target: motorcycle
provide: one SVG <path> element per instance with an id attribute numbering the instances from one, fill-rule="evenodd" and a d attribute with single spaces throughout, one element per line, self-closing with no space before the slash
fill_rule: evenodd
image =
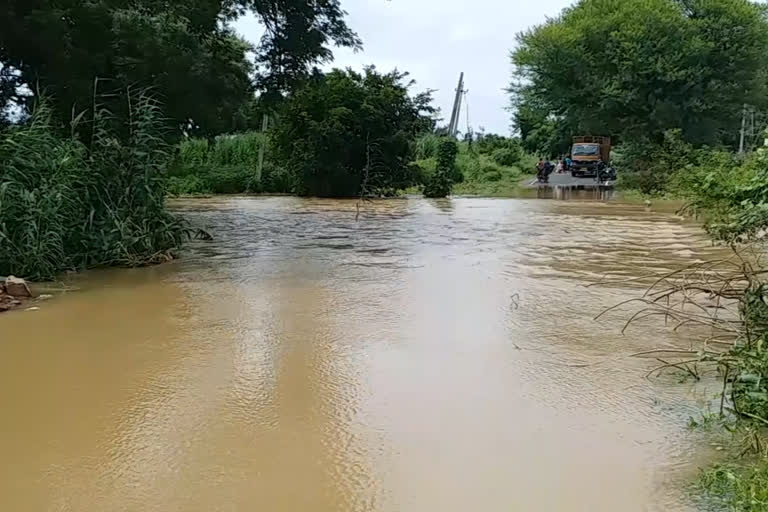
<path id="1" fill-rule="evenodd" d="M 544 169 L 537 171 L 537 183 L 549 184 L 549 176 L 554 172 L 555 166 L 550 163 L 545 163 Z"/>
<path id="2" fill-rule="evenodd" d="M 612 167 L 605 167 L 598 170 L 596 174 L 595 179 L 599 185 L 611 181 L 615 181 L 617 178 L 616 170 Z"/>

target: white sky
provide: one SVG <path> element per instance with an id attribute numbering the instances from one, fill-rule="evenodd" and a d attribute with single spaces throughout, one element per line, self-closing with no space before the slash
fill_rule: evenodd
<path id="1" fill-rule="evenodd" d="M 340 0 L 348 14 L 347 23 L 362 38 L 364 49 L 356 54 L 346 49 L 334 49 L 335 60 L 329 67 L 351 67 L 360 71 L 364 65 L 375 64 L 383 73 L 395 68 L 408 72 L 417 82 L 414 90 L 435 89 L 435 105 L 441 109 L 444 125 L 448 122 L 459 73 L 464 70 L 470 123 L 476 131 L 481 125 L 489 133 L 509 134 L 510 130 L 510 114 L 506 110 L 509 96 L 502 90 L 509 85 L 511 70 L 509 51 L 514 47 L 516 33 L 556 15 L 573 0 Z M 237 20 L 235 27 L 239 33 L 252 42 L 257 43 L 262 31 L 254 17 Z M 462 106 L 460 131 L 466 130 L 466 112 Z"/>

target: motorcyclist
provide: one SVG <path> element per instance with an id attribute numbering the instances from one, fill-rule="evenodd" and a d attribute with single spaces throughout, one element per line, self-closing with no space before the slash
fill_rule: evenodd
<path id="1" fill-rule="evenodd" d="M 549 162 L 542 159 L 539 163 L 537 167 L 538 168 L 537 177 L 538 181 L 543 182 L 548 182 L 548 176 L 552 173 L 554 169 L 554 165 Z"/>

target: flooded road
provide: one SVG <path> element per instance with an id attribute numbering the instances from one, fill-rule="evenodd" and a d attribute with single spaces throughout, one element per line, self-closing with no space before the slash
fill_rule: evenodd
<path id="1" fill-rule="evenodd" d="M 717 253 L 697 227 L 668 213 L 652 212 L 639 205 L 587 201 L 458 199 L 437 201 L 402 199 L 365 203 L 356 222 L 356 202 L 289 198 L 214 198 L 175 203 L 192 222 L 213 232 L 215 242 L 194 242 L 181 260 L 154 268 L 89 272 L 68 283 L 77 290 L 57 295 L 36 311 L 19 311 L 0 316 L 0 455 L 0 511 L 406 511 L 689 511 L 685 485 L 696 473 L 698 441 L 686 428 L 688 418 L 711 398 L 711 391 L 670 378 L 643 379 L 653 362 L 629 354 L 661 345 L 685 345 L 661 325 L 649 324 L 620 336 L 621 318 L 592 319 L 598 312 L 640 290 L 624 286 L 584 286 L 615 269 L 633 277 L 649 270 L 673 269 Z"/>

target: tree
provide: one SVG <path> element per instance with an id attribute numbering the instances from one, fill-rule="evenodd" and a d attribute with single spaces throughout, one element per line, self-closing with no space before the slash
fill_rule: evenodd
<path id="1" fill-rule="evenodd" d="M 264 100 L 271 105 L 280 100 L 284 94 L 288 93 L 308 78 L 312 65 L 329 62 L 334 58 L 329 45 L 333 44 L 338 47 L 348 47 L 358 50 L 363 46 L 359 38 L 346 24 L 344 20 L 346 12 L 342 10 L 338 0 L 237 0 L 241 8 L 253 10 L 264 24 L 265 32 L 256 50 L 257 78 L 257 86 L 264 94 Z"/>
<path id="2" fill-rule="evenodd" d="M 582 0 L 544 24 L 518 35 L 519 48 L 511 55 L 517 74 L 516 81 L 510 89 L 518 102 L 542 114 L 544 122 L 554 119 L 572 131 L 660 140 L 668 129 L 680 128 L 686 140 L 701 143 L 729 142 L 732 133 L 736 133 L 742 105 L 746 103 L 757 106 L 765 104 L 766 82 L 763 78 L 768 62 L 768 25 L 763 7 L 747 0 Z M 517 123 L 520 130 L 531 129 L 525 126 L 529 112 L 518 113 Z"/>
<path id="3" fill-rule="evenodd" d="M 334 70 L 327 74 L 316 73 L 308 82 L 287 98 L 278 112 L 279 121 L 274 128 L 272 134 L 277 160 L 294 173 L 298 193 L 302 195 L 335 196 L 356 196 L 362 194 L 388 194 L 411 185 L 413 181 L 409 164 L 413 157 L 416 134 L 433 128 L 431 97 L 429 91 L 411 97 L 408 92 L 413 83 L 405 81 L 407 74 L 395 71 L 381 75 L 374 67 L 368 67 L 362 74 L 349 70 Z"/>
<path id="4" fill-rule="evenodd" d="M 344 14 L 336 0 L 140 0 L 128 3 L 118 0 L 0 0 L 3 28 L 0 32 L 0 65 L 4 71 L 0 76 L 0 110 L 20 98 L 15 93 L 22 84 L 56 96 L 59 122 L 65 124 L 93 103 L 94 81 L 98 77 L 101 92 L 124 90 L 129 87 L 151 87 L 164 104 L 165 114 L 174 124 L 195 126 L 199 134 L 208 136 L 232 129 L 236 115 L 254 95 L 254 67 L 247 54 L 255 50 L 262 90 L 270 89 L 271 82 L 282 84 L 277 90 L 284 93 L 297 77 L 315 63 L 329 60 L 332 56 L 328 45 L 359 46 L 359 41 L 345 23 Z M 256 12 L 268 28 L 259 48 L 254 48 L 234 33 L 227 23 L 249 10 Z M 107 106 L 120 110 L 121 104 L 116 101 Z"/>

